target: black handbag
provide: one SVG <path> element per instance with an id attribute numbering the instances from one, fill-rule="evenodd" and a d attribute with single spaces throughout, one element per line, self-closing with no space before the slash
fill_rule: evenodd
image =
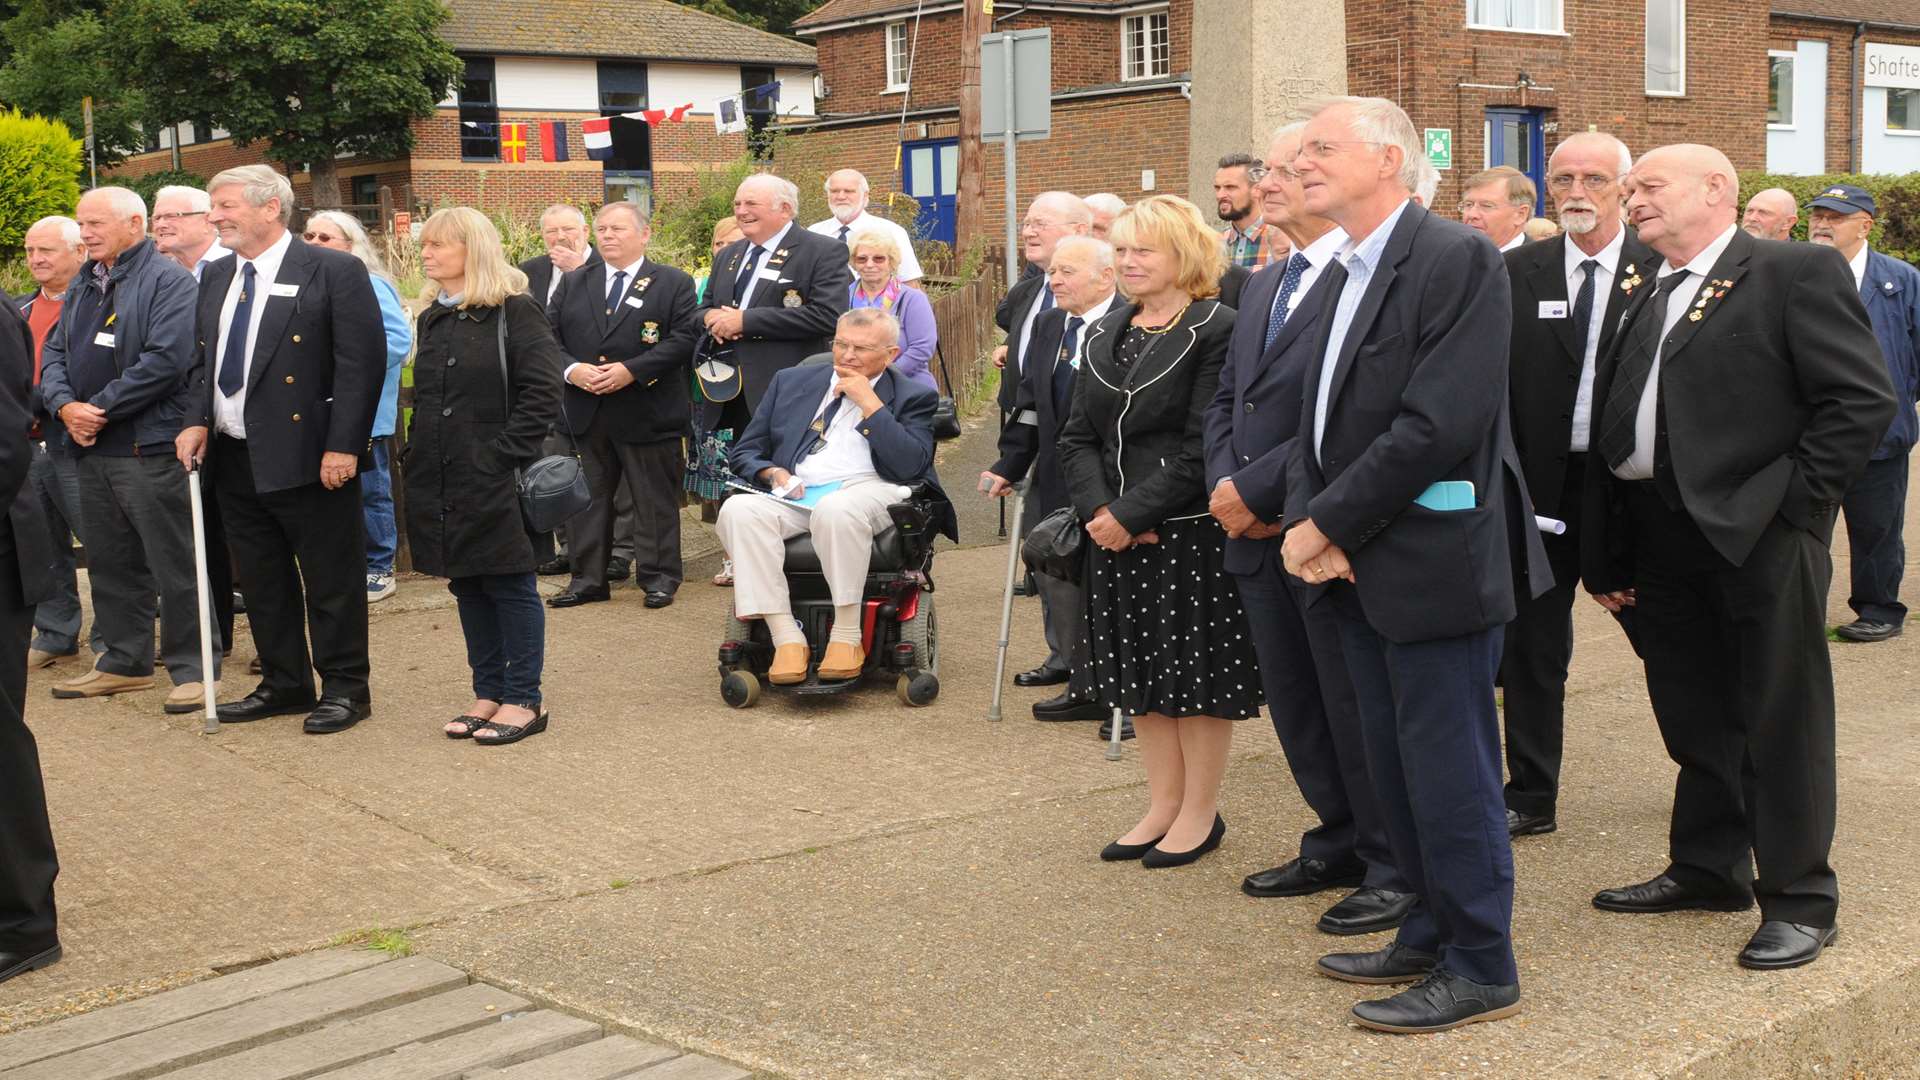
<path id="1" fill-rule="evenodd" d="M 1056 509 L 1044 517 L 1029 533 L 1021 546 L 1024 564 L 1033 572 L 1077 584 L 1082 581 L 1086 550 L 1086 532 L 1074 509 L 1069 506 Z"/>
<path id="2" fill-rule="evenodd" d="M 938 441 L 960 437 L 962 430 L 957 413 L 957 406 L 954 398 L 946 394 L 941 394 L 938 398 L 932 421 L 933 434 Z M 950 391 L 953 385 L 945 363 L 943 351 L 936 345 L 936 358 L 941 369 L 942 381 Z"/>
<path id="3" fill-rule="evenodd" d="M 568 434 L 574 453 L 549 455 L 540 458 L 524 469 L 515 469 L 516 483 L 522 516 L 528 530 L 536 534 L 549 533 L 590 507 L 592 502 L 576 441 L 569 425 Z M 507 315 L 504 304 L 497 313 L 498 356 L 509 416 L 512 409 L 511 379 L 506 358 Z M 563 407 L 562 423 L 567 424 Z"/>

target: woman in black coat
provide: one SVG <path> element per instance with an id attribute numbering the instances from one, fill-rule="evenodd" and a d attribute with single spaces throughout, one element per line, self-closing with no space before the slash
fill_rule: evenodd
<path id="1" fill-rule="evenodd" d="M 413 409 L 405 461 L 406 522 L 415 570 L 449 578 L 466 639 L 476 701 L 444 728 L 448 738 L 472 738 L 479 744 L 509 744 L 545 730 L 549 718 L 541 699 L 545 617 L 534 574 L 538 559 L 521 515 L 516 472 L 539 458 L 546 433 L 559 417 L 563 358 L 540 306 L 524 294 L 525 276 L 505 261 L 498 232 L 485 216 L 467 207 L 436 212 L 423 227 L 420 252 L 433 294 L 417 322 Z"/>
<path id="2" fill-rule="evenodd" d="M 1072 410 L 1058 441 L 1059 461 L 1072 501 L 1094 545 L 1087 567 L 1088 667 L 1075 671 L 1073 693 L 1134 716 L 1148 780 L 1150 806 L 1138 823 L 1100 854 L 1109 861 L 1139 859 L 1149 867 L 1184 866 L 1217 847 L 1226 829 L 1217 802 L 1232 736 L 1231 721 L 1257 715 L 1264 695 L 1237 587 L 1224 571 L 1224 531 L 1210 513 L 1203 461 L 1202 416 L 1218 384 L 1235 312 L 1216 301 L 1222 258 L 1219 242 L 1194 205 L 1174 196 L 1155 196 L 1135 204 L 1110 227 L 1121 289 L 1127 298 L 1090 329 Z"/>

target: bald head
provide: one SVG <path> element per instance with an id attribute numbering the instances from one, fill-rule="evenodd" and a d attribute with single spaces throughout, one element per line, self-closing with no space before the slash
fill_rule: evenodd
<path id="1" fill-rule="evenodd" d="M 1031 202 L 1021 229 L 1023 257 L 1029 262 L 1041 267 L 1049 265 L 1056 245 L 1064 236 L 1089 234 L 1094 215 L 1084 200 L 1069 192 L 1049 191 L 1039 195 Z"/>
<path id="2" fill-rule="evenodd" d="M 1716 148 L 1698 144 L 1677 144 L 1651 150 L 1636 163 L 1628 179 L 1628 215 L 1638 230 L 1641 239 L 1675 266 L 1689 261 L 1735 222 L 1737 214 L 1737 174 L 1729 159 Z"/>
<path id="3" fill-rule="evenodd" d="M 1789 240 L 1798 219 L 1798 204 L 1791 192 L 1775 187 L 1756 192 L 1748 201 L 1741 222 L 1743 229 L 1759 239 Z"/>

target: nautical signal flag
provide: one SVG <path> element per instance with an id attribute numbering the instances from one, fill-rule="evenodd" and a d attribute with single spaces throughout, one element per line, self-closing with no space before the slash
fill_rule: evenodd
<path id="1" fill-rule="evenodd" d="M 523 123 L 503 123 L 498 126 L 499 134 L 499 150 L 501 162 L 511 164 L 524 164 L 527 159 L 527 125 Z"/>
<path id="2" fill-rule="evenodd" d="M 607 160 L 613 157 L 611 134 L 611 118 L 601 117 L 580 121 L 583 140 L 588 157 L 595 160 Z"/>
<path id="3" fill-rule="evenodd" d="M 566 121 L 549 121 L 538 124 L 541 147 L 541 160 L 548 162 L 561 162 L 569 160 Z"/>

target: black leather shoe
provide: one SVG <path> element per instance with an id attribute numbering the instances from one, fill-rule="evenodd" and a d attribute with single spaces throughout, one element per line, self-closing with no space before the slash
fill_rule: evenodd
<path id="1" fill-rule="evenodd" d="M 1101 742 L 1111 742 L 1113 735 L 1111 715 L 1099 727 L 1098 737 Z M 1120 737 L 1122 741 L 1134 739 L 1136 734 L 1133 723 L 1130 718 L 1123 717 Z"/>
<path id="2" fill-rule="evenodd" d="M 1416 899 L 1416 895 L 1363 886 L 1340 901 L 1323 913 L 1317 924 L 1318 930 L 1330 934 L 1344 936 L 1366 934 L 1397 928 L 1405 919 Z"/>
<path id="3" fill-rule="evenodd" d="M 1226 828 L 1223 818 L 1218 813 L 1208 836 L 1197 846 L 1186 851 L 1169 852 L 1156 845 L 1150 848 L 1141 858 L 1142 865 L 1148 868 L 1169 868 L 1188 865 L 1217 848 L 1224 836 Z"/>
<path id="4" fill-rule="evenodd" d="M 1068 672 L 1052 669 L 1042 666 L 1028 671 L 1017 673 L 1012 680 L 1017 687 L 1044 687 L 1058 685 L 1068 682 L 1070 677 Z"/>
<path id="5" fill-rule="evenodd" d="M 644 602 L 645 607 L 651 609 L 663 608 L 672 604 L 675 596 L 671 593 L 659 590 L 651 590 L 646 592 Z"/>
<path id="6" fill-rule="evenodd" d="M 602 602 L 610 600 L 610 592 L 607 588 L 590 586 L 581 589 L 564 591 L 548 599 L 547 603 L 549 607 L 558 609 L 572 607 L 594 602 Z"/>
<path id="7" fill-rule="evenodd" d="M 1116 841 L 1109 844 L 1100 852 L 1101 860 L 1111 862 L 1136 860 L 1141 858 L 1165 836 L 1146 843 L 1129 845 Z"/>
<path id="8" fill-rule="evenodd" d="M 1557 830 L 1557 822 L 1554 815 L 1535 815 L 1509 809 L 1506 812 L 1506 824 L 1510 837 L 1516 837 L 1551 833 Z"/>
<path id="9" fill-rule="evenodd" d="M 1654 913 L 1693 909 L 1729 912 L 1746 911 L 1754 905 L 1752 897 L 1730 896 L 1689 890 L 1664 873 L 1647 882 L 1599 892 L 1592 900 L 1594 907 L 1604 910 L 1631 913 Z"/>
<path id="10" fill-rule="evenodd" d="M 231 611 L 235 614 L 246 614 L 247 610 L 245 598 L 243 594 L 236 589 L 232 593 Z"/>
<path id="11" fill-rule="evenodd" d="M 1440 969 L 1436 969 L 1419 983 L 1387 999 L 1357 1003 L 1351 1011 L 1358 1023 L 1371 1029 L 1391 1033 L 1428 1033 L 1448 1030 L 1468 1024 L 1502 1019 L 1519 1012 L 1519 984 L 1495 986 L 1480 984 Z"/>
<path id="12" fill-rule="evenodd" d="M 609 558 L 606 569 L 606 579 L 610 582 L 619 582 L 626 581 L 631 575 L 631 562 L 624 558 L 615 556 Z"/>
<path id="13" fill-rule="evenodd" d="M 569 557 L 561 555 L 536 567 L 536 575 L 547 576 L 570 573 L 571 567 Z"/>
<path id="14" fill-rule="evenodd" d="M 1277 867 L 1249 875 L 1243 880 L 1242 889 L 1247 895 L 1258 897 L 1283 897 L 1308 895 L 1328 889 L 1358 887 L 1364 880 L 1364 865 L 1357 862 L 1333 867 L 1321 860 L 1298 857 Z"/>
<path id="15" fill-rule="evenodd" d="M 1072 697 L 1071 692 L 1064 692 L 1056 696 L 1036 703 L 1032 707 L 1032 713 L 1036 720 L 1051 722 L 1100 720 L 1109 716 L 1110 712 L 1097 701 Z"/>
<path id="16" fill-rule="evenodd" d="M 20 946 L 0 949 L 0 983 L 22 974 L 50 966 L 60 960 L 63 954 L 62 947 L 57 938 L 52 938 L 45 941 L 30 943 Z"/>
<path id="17" fill-rule="evenodd" d="M 277 694 L 261 689 L 257 689 L 239 701 L 216 705 L 216 716 L 221 723 L 244 723 L 274 716 L 307 713 L 313 709 L 315 702 L 313 698 L 305 695 Z"/>
<path id="18" fill-rule="evenodd" d="M 1837 927 L 1816 927 L 1776 920 L 1765 920 L 1738 955 L 1740 966 L 1758 970 L 1773 970 L 1803 966 L 1816 960 L 1824 949 L 1837 940 Z"/>
<path id="19" fill-rule="evenodd" d="M 1834 629 L 1835 636 L 1845 641 L 1857 643 L 1871 643 L 1885 641 L 1901 635 L 1903 628 L 1902 624 L 1881 622 L 1862 618 Z"/>
<path id="20" fill-rule="evenodd" d="M 1345 982 L 1374 985 L 1416 982 L 1432 972 L 1438 957 L 1405 946 L 1396 941 L 1383 948 L 1370 952 L 1332 953 L 1321 957 L 1316 966 L 1320 974 Z"/>
<path id="21" fill-rule="evenodd" d="M 328 734 L 342 732 L 371 716 L 370 702 L 357 702 L 335 697 L 322 697 L 304 722 L 304 731 L 308 734 Z"/>

